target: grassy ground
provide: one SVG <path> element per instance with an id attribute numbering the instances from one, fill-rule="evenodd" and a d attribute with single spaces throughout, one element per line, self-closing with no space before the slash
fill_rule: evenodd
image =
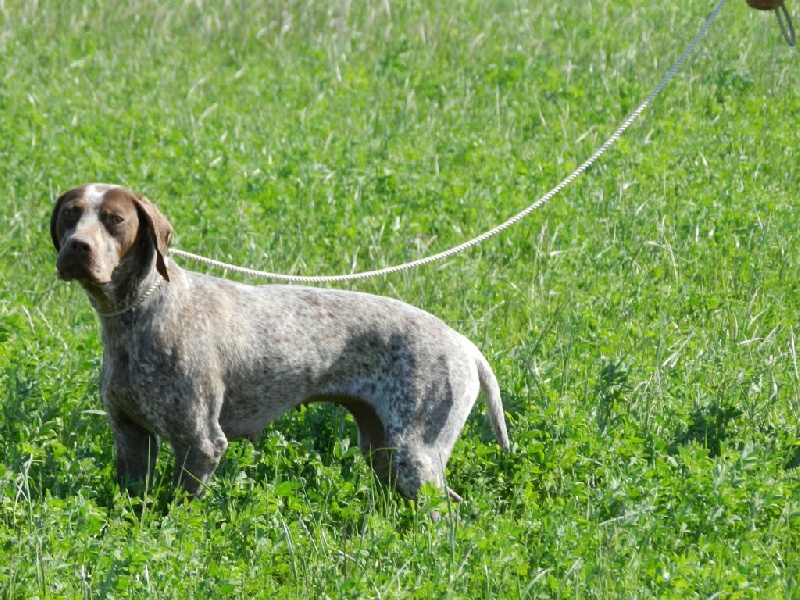
<path id="1" fill-rule="evenodd" d="M 85 181 L 123 182 L 149 195 L 176 226 L 175 246 L 258 268 L 305 274 L 348 272 L 398 263 L 449 247 L 488 228 L 532 202 L 580 163 L 651 89 L 701 25 L 713 3 L 624 1 L 285 2 L 127 0 L 116 2 L 0 2 L 0 522 L 0 588 L 4 597 L 539 598 L 800 597 L 800 378 L 797 361 L 800 245 L 797 52 L 784 45 L 773 17 L 732 1 L 674 83 L 605 159 L 546 208 L 482 247 L 446 262 L 348 287 L 396 297 L 433 312 L 476 341 L 494 366 L 503 390 L 514 453 L 499 453 L 479 402 L 448 465 L 449 484 L 468 500 L 452 508 L 428 492 L 417 509 L 382 490 L 355 451 L 353 422 L 334 407 L 316 407 L 286 416 L 251 443 L 234 442 L 202 501 L 136 516 L 137 501 L 121 494 L 113 481 L 111 441 L 96 386 L 101 352 L 95 317 L 78 287 L 56 282 L 47 224 L 56 193 Z M 166 499 L 169 456 L 166 452 L 154 496 Z M 426 512 L 436 506 L 453 517 L 433 525 Z"/>

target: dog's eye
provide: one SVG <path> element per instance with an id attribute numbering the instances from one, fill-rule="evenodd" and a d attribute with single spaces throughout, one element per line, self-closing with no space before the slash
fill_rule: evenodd
<path id="1" fill-rule="evenodd" d="M 61 217 L 65 220 L 69 221 L 73 221 L 78 218 L 79 212 L 77 208 L 73 207 L 66 207 L 61 210 Z"/>
<path id="2" fill-rule="evenodd" d="M 113 225 L 118 225 L 125 221 L 123 217 L 117 214 L 113 214 L 109 213 L 104 217 L 107 222 Z"/>

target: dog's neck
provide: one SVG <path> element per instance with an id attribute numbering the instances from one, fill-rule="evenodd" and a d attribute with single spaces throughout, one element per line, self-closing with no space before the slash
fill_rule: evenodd
<path id="1" fill-rule="evenodd" d="M 131 312 L 142 306 L 161 284 L 164 280 L 161 276 L 152 277 L 152 281 L 145 289 L 143 285 L 140 293 L 133 297 L 124 301 L 120 301 L 113 299 L 113 294 L 109 295 L 104 290 L 100 292 L 98 286 L 91 290 L 89 286 L 84 286 L 91 304 L 97 313 L 102 318 L 110 318 L 122 315 L 126 313 Z M 106 288 L 114 284 L 107 284 Z"/>

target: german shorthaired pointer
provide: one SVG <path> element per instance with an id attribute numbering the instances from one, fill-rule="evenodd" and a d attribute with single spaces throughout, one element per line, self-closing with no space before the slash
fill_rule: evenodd
<path id="1" fill-rule="evenodd" d="M 164 216 L 144 197 L 120 186 L 93 184 L 75 188 L 59 196 L 51 218 L 52 241 L 58 251 L 57 268 L 60 279 L 79 281 L 100 318 L 104 354 L 100 380 L 101 393 L 114 438 L 117 473 L 121 483 L 146 481 L 154 472 L 160 437 L 172 444 L 176 457 L 175 484 L 198 496 L 217 466 L 231 439 L 255 437 L 264 426 L 300 404 L 328 400 L 351 411 L 359 430 L 359 446 L 383 482 L 391 482 L 405 497 L 414 498 L 423 482 L 430 482 L 461 500 L 445 483 L 444 467 L 478 393 L 482 388 L 492 426 L 502 449 L 509 447 L 499 388 L 490 366 L 473 343 L 428 313 L 395 300 L 357 292 L 280 285 L 250 286 L 184 270 L 166 258 L 173 230 Z"/>

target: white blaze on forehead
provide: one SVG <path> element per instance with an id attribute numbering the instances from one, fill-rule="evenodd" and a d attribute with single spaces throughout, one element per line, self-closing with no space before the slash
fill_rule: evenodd
<path id="1" fill-rule="evenodd" d="M 112 189 L 119 188 L 122 186 L 97 183 L 86 186 L 84 193 L 84 199 L 89 203 L 95 206 L 99 206 L 101 203 L 106 192 Z"/>

